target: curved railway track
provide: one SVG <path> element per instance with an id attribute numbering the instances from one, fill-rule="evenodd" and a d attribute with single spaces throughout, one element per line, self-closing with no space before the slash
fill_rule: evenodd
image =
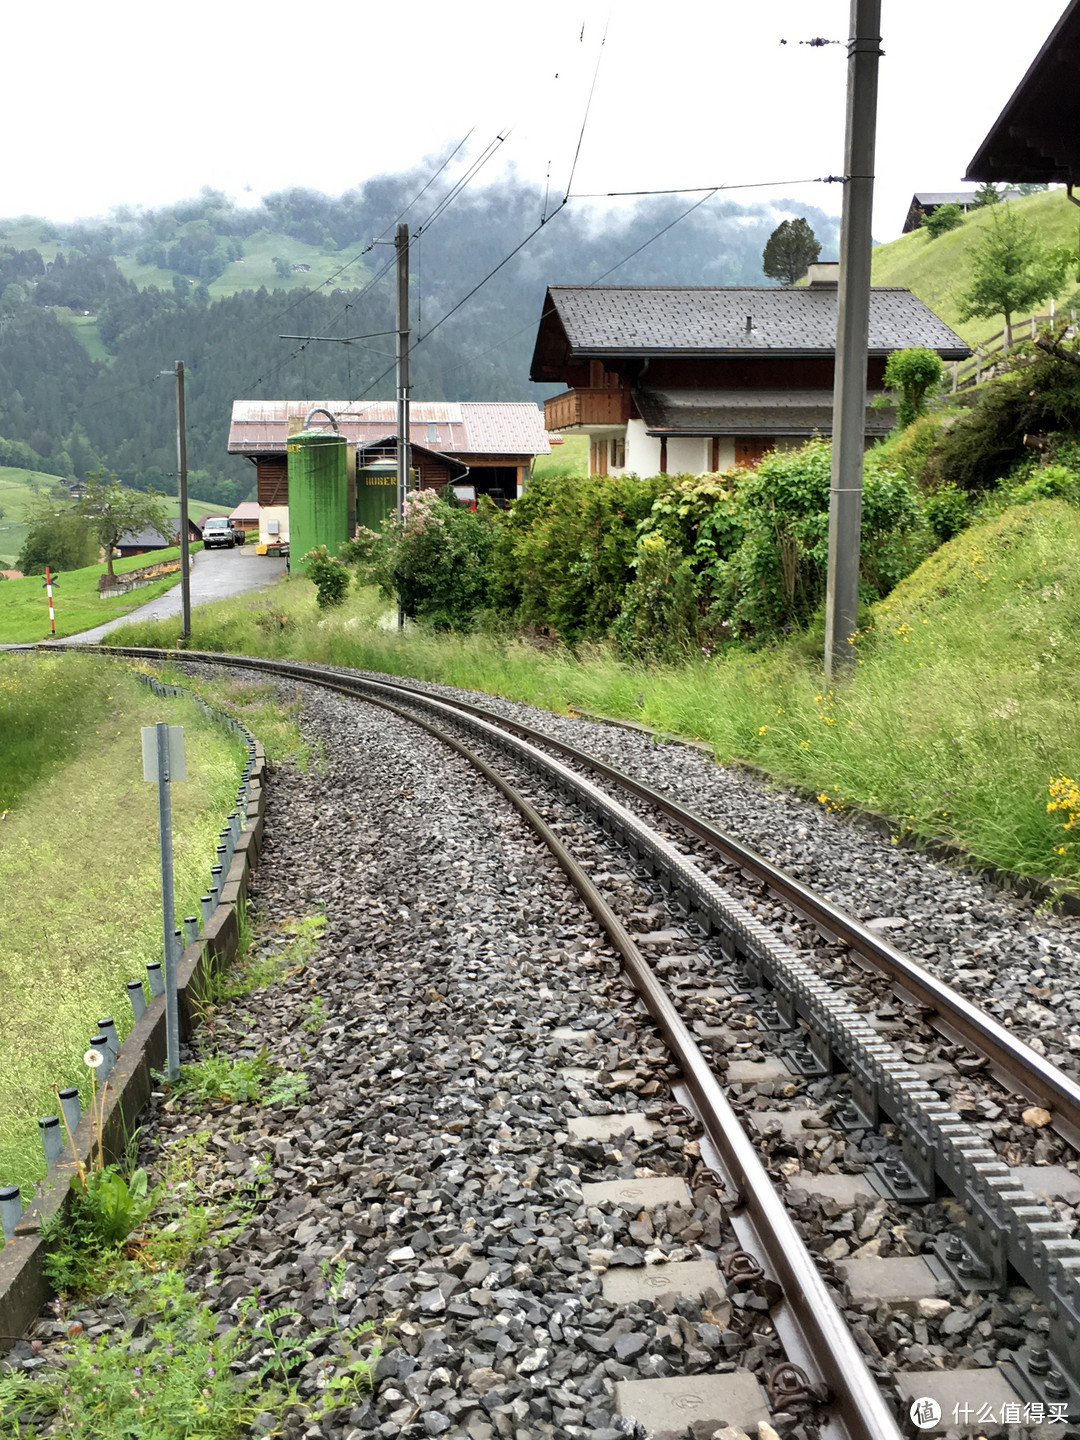
<path id="1" fill-rule="evenodd" d="M 622 920 L 534 803 L 480 752 L 494 752 L 578 809 L 663 890 L 693 928 L 731 968 L 729 983 L 754 995 L 769 1029 L 791 1032 L 804 1075 L 848 1074 L 849 1102 L 838 1122 L 859 1134 L 888 1124 L 892 1157 L 874 1165 L 879 1194 L 915 1205 L 947 1192 L 963 1205 L 965 1224 L 937 1241 L 937 1266 L 962 1291 L 1002 1292 L 1018 1276 L 1047 1310 L 1047 1343 L 1012 1352 L 1005 1368 L 1018 1394 L 1041 1403 L 1066 1400 L 1080 1417 L 1080 1242 L 1044 1203 L 1021 1186 L 983 1136 L 961 1119 L 859 1011 L 842 988 L 822 980 L 807 954 L 780 940 L 737 898 L 720 887 L 693 857 L 713 856 L 765 891 L 915 1005 L 926 1022 L 979 1058 L 1008 1092 L 1025 1096 L 1049 1112 L 1054 1129 L 1073 1146 L 1080 1144 L 1080 1086 L 1004 1027 L 860 923 L 698 815 L 633 777 L 536 729 L 459 699 L 452 701 L 397 681 L 320 665 L 187 651 L 168 658 L 259 672 L 319 686 L 378 705 L 431 733 L 477 768 L 510 801 L 551 852 L 614 947 L 683 1075 L 674 1092 L 703 1126 L 702 1158 L 737 1205 L 732 1215 L 742 1246 L 785 1293 L 773 1316 L 790 1360 L 829 1393 L 830 1405 L 816 1417 L 824 1432 L 864 1440 L 897 1436 L 895 1400 L 883 1394 L 750 1140 L 672 996 L 664 989 Z M 687 853 L 641 816 L 645 813 L 683 831 L 693 853 Z M 107 653 L 146 660 L 162 660 L 160 651 L 108 646 Z"/>

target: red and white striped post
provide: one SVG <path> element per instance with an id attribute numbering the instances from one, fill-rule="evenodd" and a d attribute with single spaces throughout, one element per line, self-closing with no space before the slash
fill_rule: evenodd
<path id="1" fill-rule="evenodd" d="M 45 572 L 45 587 L 47 592 L 50 624 L 50 633 L 55 637 L 55 618 L 53 592 L 53 582 L 50 568 L 47 564 Z"/>

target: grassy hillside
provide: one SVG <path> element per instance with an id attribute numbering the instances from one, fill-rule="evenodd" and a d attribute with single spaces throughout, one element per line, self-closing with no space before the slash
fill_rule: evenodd
<path id="1" fill-rule="evenodd" d="M 58 477 L 15 467 L 0 467 L 0 508 L 5 512 L 0 518 L 0 569 L 14 569 L 27 532 L 26 519 L 40 499 L 48 495 L 50 487 L 58 483 Z M 213 499 L 190 496 L 189 501 L 189 513 L 196 522 L 205 514 L 227 514 L 232 507 Z M 169 497 L 173 511 L 178 514 L 178 503 L 174 497 Z"/>
<path id="2" fill-rule="evenodd" d="M 584 477 L 588 475 L 589 452 L 589 436 L 582 434 L 571 433 L 566 434 L 562 445 L 553 445 L 551 455 L 539 456 L 534 463 L 533 474 L 535 478 L 554 477 Z"/>
<path id="3" fill-rule="evenodd" d="M 908 287 L 972 346 L 1001 330 L 1002 319 L 959 321 L 960 298 L 970 281 L 972 248 L 987 226 L 993 223 L 994 206 L 971 212 L 959 228 L 932 240 L 926 230 L 918 230 L 874 249 L 872 261 L 872 281 L 874 285 Z M 1076 248 L 1077 213 L 1062 188 L 1010 201 L 1018 213 L 1036 222 L 1046 243 Z M 1071 279 L 1056 299 L 1059 306 L 1076 304 L 1076 289 Z M 1040 313 L 1046 313 L 1046 305 L 1038 307 Z"/>
<path id="4" fill-rule="evenodd" d="M 83 345 L 91 359 L 109 364 L 114 358 L 106 349 L 99 332 L 98 317 L 93 315 L 76 315 L 64 310 L 57 310 L 58 317 L 72 328 L 76 336 Z"/>
<path id="5" fill-rule="evenodd" d="M 0 508 L 4 512 L 0 519 L 0 569 L 15 569 L 15 562 L 24 542 L 28 527 L 25 521 L 32 509 L 59 482 L 57 476 L 20 468 L 0 466 Z"/>
<path id="6" fill-rule="evenodd" d="M 0 219 L 0 244 L 19 250 L 36 249 L 46 262 L 55 258 L 57 252 L 61 247 L 61 243 L 54 239 L 49 240 L 42 238 L 42 230 L 44 223 L 40 218 L 24 216 L 14 219 Z"/>
<path id="7" fill-rule="evenodd" d="M 312 584 L 297 576 L 259 597 L 244 596 L 199 608 L 193 618 L 193 647 L 268 655 L 279 654 L 440 681 L 516 698 L 562 713 L 570 704 L 712 742 L 719 759 L 750 758 L 779 779 L 810 787 L 830 811 L 859 806 L 885 812 L 915 835 L 953 839 L 986 862 L 1025 874 L 1080 877 L 1080 823 L 1066 830 L 1067 812 L 1046 810 L 1054 777 L 1080 778 L 1080 718 L 1074 700 L 1080 681 L 1080 511 L 1057 500 L 1015 507 L 943 546 L 876 608 L 873 630 L 860 641 L 860 661 L 852 681 L 833 693 L 822 686 L 819 644 L 804 635 L 754 655 L 734 646 L 715 657 L 676 666 L 628 667 L 598 647 L 576 655 L 483 635 L 450 636 L 411 628 L 404 637 L 378 626 L 387 606 L 373 591 L 352 591 L 334 613 L 317 610 Z M 126 643 L 171 647 L 176 625 L 150 621 L 125 630 Z"/>
<path id="8" fill-rule="evenodd" d="M 215 299 L 262 287 L 287 291 L 319 287 L 364 247 L 357 245 L 329 252 L 281 233 L 262 230 L 244 240 L 244 258 L 231 264 L 207 289 Z M 41 238 L 44 221 L 30 216 L 14 220 L 0 220 L 0 244 L 18 249 L 37 249 L 46 261 L 53 260 L 62 243 Z M 120 271 L 141 288 L 152 286 L 171 291 L 176 271 L 138 263 L 133 254 L 116 254 L 114 258 Z M 98 336 L 94 317 L 71 317 L 61 312 L 61 318 L 72 324 L 93 359 L 107 358 Z M 348 265 L 332 286 L 362 286 L 372 274 L 369 256 Z M 291 264 L 309 264 L 310 271 L 279 276 L 274 262 L 275 255 Z"/>

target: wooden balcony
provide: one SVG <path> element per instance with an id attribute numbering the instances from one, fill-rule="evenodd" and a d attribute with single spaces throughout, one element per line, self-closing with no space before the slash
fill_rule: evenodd
<path id="1" fill-rule="evenodd" d="M 580 427 L 622 425 L 629 419 L 629 392 L 618 389 L 583 388 L 569 391 L 546 400 L 544 405 L 546 430 L 555 432 Z"/>

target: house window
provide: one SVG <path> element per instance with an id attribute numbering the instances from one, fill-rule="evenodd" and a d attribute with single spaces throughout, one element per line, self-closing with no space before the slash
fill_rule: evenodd
<path id="1" fill-rule="evenodd" d="M 609 441 L 610 455 L 610 468 L 615 469 L 625 468 L 625 453 L 626 445 L 625 438 L 616 438 Z"/>

